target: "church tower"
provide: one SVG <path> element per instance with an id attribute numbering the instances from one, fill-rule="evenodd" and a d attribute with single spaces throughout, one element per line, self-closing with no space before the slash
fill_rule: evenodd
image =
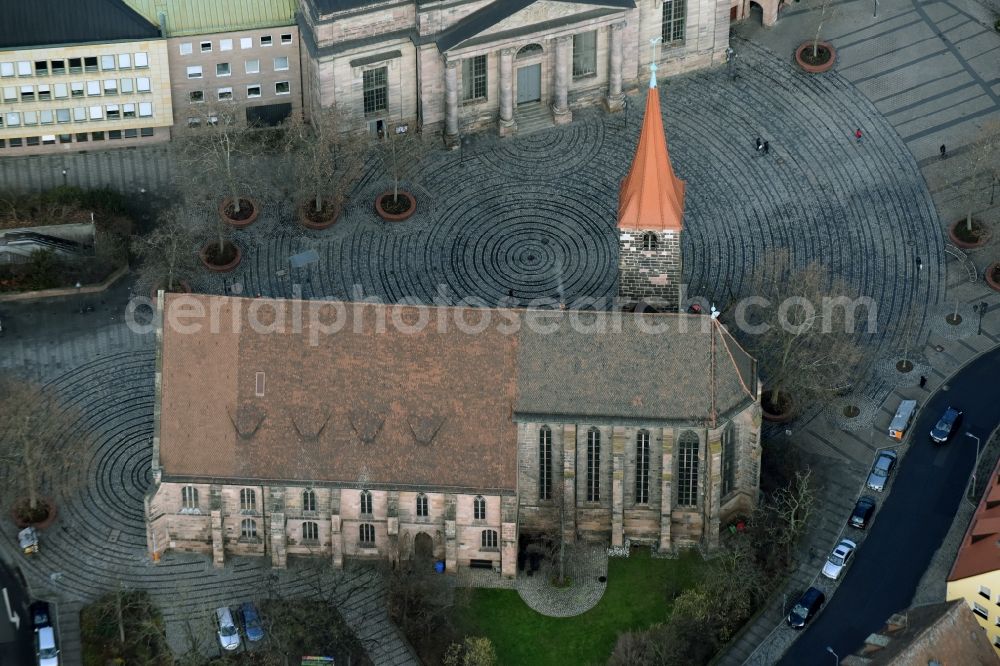
<path id="1" fill-rule="evenodd" d="M 680 305 L 680 285 L 682 277 L 682 264 L 680 240 L 684 207 L 685 183 L 677 178 L 671 166 L 661 115 L 659 95 L 656 85 L 656 65 L 652 64 L 644 118 L 636 153 L 629 172 L 620 185 L 618 216 L 619 248 L 619 296 L 628 310 L 642 303 L 659 311 L 676 312 Z"/>

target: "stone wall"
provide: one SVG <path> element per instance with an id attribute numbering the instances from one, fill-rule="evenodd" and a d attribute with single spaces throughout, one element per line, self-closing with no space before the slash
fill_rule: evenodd
<path id="1" fill-rule="evenodd" d="M 681 264 L 680 231 L 647 231 L 619 230 L 619 295 L 623 300 L 634 303 L 644 301 L 666 311 L 677 311 L 680 304 Z M 655 249 L 645 250 L 644 238 L 648 234 L 655 238 Z"/>

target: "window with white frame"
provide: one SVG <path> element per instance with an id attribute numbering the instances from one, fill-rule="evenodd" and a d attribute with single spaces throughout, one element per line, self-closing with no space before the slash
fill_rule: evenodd
<path id="1" fill-rule="evenodd" d="M 462 64 L 463 101 L 468 101 L 487 98 L 487 55 L 480 55 L 469 58 L 463 59 Z"/>
<path id="2" fill-rule="evenodd" d="M 39 85 L 37 90 L 38 94 L 38 99 L 41 101 L 47 101 L 51 100 L 51 87 L 48 85 Z"/>
<path id="3" fill-rule="evenodd" d="M 374 524 L 364 523 L 359 525 L 359 543 L 361 547 L 370 548 L 375 548 L 375 531 Z"/>
<path id="4" fill-rule="evenodd" d="M 48 61 L 44 60 L 34 61 L 34 72 L 36 77 L 41 77 L 49 75 L 49 66 Z"/>
<path id="5" fill-rule="evenodd" d="M 89 72 L 98 72 L 98 56 L 89 56 L 84 58 L 84 71 Z"/>
<path id="6" fill-rule="evenodd" d="M 130 94 L 134 92 L 134 80 L 129 78 L 130 79 L 121 79 L 119 82 L 119 89 L 122 94 Z"/>
<path id="7" fill-rule="evenodd" d="M 428 498 L 426 494 L 421 493 L 416 496 L 416 517 L 428 517 Z"/>
<path id="8" fill-rule="evenodd" d="M 194 486 L 184 486 L 181 493 L 182 499 L 182 510 L 188 510 L 186 511 L 196 510 L 199 508 L 198 491 Z"/>
<path id="9" fill-rule="evenodd" d="M 103 86 L 103 95 L 118 95 L 118 84 L 117 79 L 109 79 L 104 81 Z"/>
<path id="10" fill-rule="evenodd" d="M 233 99 L 233 89 L 230 87 L 223 87 L 217 89 L 218 99 L 220 101 Z"/>
<path id="11" fill-rule="evenodd" d="M 78 58 L 69 58 L 68 60 L 69 74 L 77 74 L 83 72 L 83 62 L 82 58 L 76 57 Z"/>
<path id="12" fill-rule="evenodd" d="M 273 43 L 272 36 L 268 35 L 260 36 L 260 46 L 265 47 L 270 47 Z"/>
<path id="13" fill-rule="evenodd" d="M 385 110 L 387 107 L 387 66 L 363 71 L 363 108 L 365 114 L 370 114 Z"/>
<path id="14" fill-rule="evenodd" d="M 247 85 L 247 98 L 258 98 L 262 96 L 261 90 L 261 86 L 259 84 Z"/>
<path id="15" fill-rule="evenodd" d="M 240 39 L 240 49 L 248 49 L 252 48 L 253 44 L 253 39 L 249 37 L 245 37 Z"/>
<path id="16" fill-rule="evenodd" d="M 193 43 L 179 43 L 179 51 L 181 55 L 188 55 L 193 53 Z"/>
<path id="17" fill-rule="evenodd" d="M 991 592 L 990 588 L 980 585 L 978 591 L 978 595 L 988 600 L 992 599 L 991 598 Z"/>
<path id="18" fill-rule="evenodd" d="M 51 145 L 56 143 L 56 139 L 55 135 L 44 135 L 41 137 L 43 145 Z"/>
<path id="19" fill-rule="evenodd" d="M 64 75 L 66 72 L 66 65 L 65 60 L 53 60 L 51 64 L 51 70 L 53 75 Z"/>
<path id="20" fill-rule="evenodd" d="M 145 52 L 136 52 L 134 55 L 134 64 L 136 68 L 148 68 L 149 63 L 148 58 L 148 54 Z"/>
<path id="21" fill-rule="evenodd" d="M 101 120 L 104 118 L 103 111 L 103 107 L 98 105 L 89 107 L 89 120 Z"/>
<path id="22" fill-rule="evenodd" d="M 253 519 L 241 519 L 241 538 L 247 540 L 252 540 L 257 538 L 257 522 Z"/>
<path id="23" fill-rule="evenodd" d="M 35 91 L 34 86 L 21 86 L 20 93 L 20 98 L 22 102 L 31 102 L 35 101 Z"/>
<path id="24" fill-rule="evenodd" d="M 52 110 L 41 110 L 39 113 L 40 124 L 52 124 L 54 121 L 54 115 Z"/>
<path id="25" fill-rule="evenodd" d="M 100 81 L 87 81 L 87 96 L 99 96 L 101 93 L 101 85 Z"/>
<path id="26" fill-rule="evenodd" d="M 988 610 L 986 608 L 975 602 L 972 602 L 972 610 L 974 614 L 978 615 L 983 618 L 988 620 L 989 616 Z"/>
<path id="27" fill-rule="evenodd" d="M 186 68 L 187 78 L 190 79 L 200 79 L 203 75 L 202 68 L 199 64 L 199 66 L 189 66 Z"/>
<path id="28" fill-rule="evenodd" d="M 289 60 L 287 56 L 281 56 L 273 59 L 273 63 L 274 71 L 284 71 L 289 69 Z"/>
<path id="29" fill-rule="evenodd" d="M 360 513 L 364 515 L 371 515 L 373 512 L 373 502 L 371 493 L 367 489 L 360 492 Z"/>
<path id="30" fill-rule="evenodd" d="M 126 103 L 122 105 L 122 115 L 123 119 L 132 119 L 136 117 L 136 105 L 133 103 Z"/>
<path id="31" fill-rule="evenodd" d="M 150 92 L 151 88 L 150 79 L 146 77 L 140 77 L 136 79 L 136 88 L 138 92 Z"/>
<path id="32" fill-rule="evenodd" d="M 260 72 L 260 63 L 259 59 L 249 59 L 245 61 L 245 73 L 250 74 L 255 74 Z"/>
<path id="33" fill-rule="evenodd" d="M 481 496 L 477 496 L 474 500 L 474 520 L 486 520 L 486 502 L 485 498 Z"/>
<path id="34" fill-rule="evenodd" d="M 8 86 L 3 88 L 2 94 L 3 100 L 6 103 L 16 102 L 18 97 L 17 88 L 13 86 Z"/>
<path id="35" fill-rule="evenodd" d="M 21 126 L 21 116 L 19 112 L 8 112 L 6 115 L 6 123 L 8 127 L 17 127 Z"/>
<path id="36" fill-rule="evenodd" d="M 73 107 L 73 120 L 76 122 L 81 122 L 86 121 L 87 117 L 87 109 L 84 107 Z"/>
<path id="37" fill-rule="evenodd" d="M 597 31 L 590 31 L 573 35 L 573 50 L 572 73 L 574 78 L 591 76 L 596 74 L 597 51 Z"/>
<path id="38" fill-rule="evenodd" d="M 124 53 L 118 55 L 118 69 L 131 69 L 132 65 L 132 57 L 130 53 Z"/>
<path id="39" fill-rule="evenodd" d="M 70 85 L 71 97 L 83 97 L 85 93 L 85 86 L 84 82 L 72 82 Z"/>
<path id="40" fill-rule="evenodd" d="M 18 76 L 31 76 L 32 72 L 31 61 L 17 61 L 17 72 Z"/>
<path id="41" fill-rule="evenodd" d="M 0 77 L 13 77 L 15 74 L 15 67 L 13 62 L 0 62 Z"/>
<path id="42" fill-rule="evenodd" d="M 481 550 L 497 549 L 498 539 L 498 534 L 496 530 L 483 530 L 481 536 Z"/>
<path id="43" fill-rule="evenodd" d="M 100 58 L 101 70 L 108 71 L 116 69 L 115 62 L 115 57 L 112 55 L 101 55 Z"/>
<path id="44" fill-rule="evenodd" d="M 287 33 L 285 34 L 281 34 L 280 39 L 282 45 L 287 45 L 292 43 L 292 33 Z"/>
<path id="45" fill-rule="evenodd" d="M 120 115 L 120 109 L 118 105 L 106 105 L 106 118 L 109 120 L 119 120 L 121 116 Z"/>
<path id="46" fill-rule="evenodd" d="M 231 71 L 230 64 L 226 62 L 222 63 L 216 63 L 216 75 L 220 77 L 226 77 L 231 75 Z"/>
<path id="47" fill-rule="evenodd" d="M 202 41 L 200 44 L 200 51 L 203 53 L 207 53 L 212 51 L 212 41 Z"/>
<path id="48" fill-rule="evenodd" d="M 38 125 L 37 111 L 25 111 L 23 114 L 23 121 L 25 125 Z"/>
<path id="49" fill-rule="evenodd" d="M 221 39 L 219 43 L 219 51 L 229 51 L 233 50 L 233 39 Z"/>
<path id="50" fill-rule="evenodd" d="M 71 114 L 70 109 L 56 109 L 56 118 L 57 122 L 62 123 L 67 123 L 71 121 Z"/>
<path id="51" fill-rule="evenodd" d="M 319 540 L 318 524 L 315 522 L 307 521 L 302 523 L 302 540 L 308 542 L 315 542 Z"/>
<path id="52" fill-rule="evenodd" d="M 275 82 L 275 95 L 286 95 L 290 94 L 290 86 L 288 81 L 281 82 Z"/>
<path id="53" fill-rule="evenodd" d="M 240 490 L 240 510 L 244 512 L 256 512 L 256 494 L 254 489 L 248 488 L 244 488 Z"/>
<path id="54" fill-rule="evenodd" d="M 662 24 L 661 35 L 663 43 L 673 43 L 680 42 L 684 40 L 686 17 L 686 0 L 664 0 L 662 8 Z"/>
<path id="55" fill-rule="evenodd" d="M 66 99 L 69 95 L 69 89 L 67 83 L 58 83 L 54 85 L 54 97 L 57 99 Z"/>
<path id="56" fill-rule="evenodd" d="M 302 503 L 303 511 L 308 512 L 315 512 L 317 509 L 317 497 L 315 491 L 311 489 L 307 489 L 302 492 Z"/>

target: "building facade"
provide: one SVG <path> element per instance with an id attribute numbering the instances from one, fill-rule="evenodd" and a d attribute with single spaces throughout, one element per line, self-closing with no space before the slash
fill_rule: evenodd
<path id="1" fill-rule="evenodd" d="M 601 103 L 613 110 L 622 108 L 623 91 L 645 79 L 646 66 L 655 59 L 667 76 L 723 61 L 728 43 L 730 3 L 723 0 L 607 0 L 600 2 L 445 0 L 422 2 L 391 0 L 378 1 L 302 0 L 299 22 L 307 58 L 303 56 L 304 102 L 308 112 L 335 103 L 366 121 L 373 131 L 396 123 L 416 123 L 428 131 L 443 131 L 448 140 L 472 130 L 495 125 L 504 134 L 515 132 L 519 118 L 542 111 L 555 123 L 569 122 L 574 108 Z"/>
<path id="2" fill-rule="evenodd" d="M 0 30 L 0 156 L 86 150 L 146 144 L 168 140 L 173 120 L 167 48 L 156 29 L 123 4 L 68 3 L 56 9 L 42 3 L 19 3 L 18 12 Z"/>

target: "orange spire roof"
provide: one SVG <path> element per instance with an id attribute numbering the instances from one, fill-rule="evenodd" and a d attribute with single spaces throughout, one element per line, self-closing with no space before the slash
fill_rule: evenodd
<path id="1" fill-rule="evenodd" d="M 630 171 L 620 185 L 618 217 L 618 227 L 624 229 L 651 230 L 681 230 L 684 206 L 685 183 L 676 177 L 670 162 L 661 115 L 659 95 L 656 87 L 654 69 L 647 94 L 645 114 L 636 153 Z"/>

